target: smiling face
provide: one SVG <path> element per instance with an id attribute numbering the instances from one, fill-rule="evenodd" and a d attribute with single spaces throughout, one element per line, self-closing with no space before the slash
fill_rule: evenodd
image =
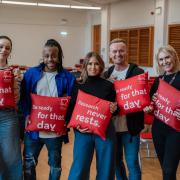
<path id="1" fill-rule="evenodd" d="M 87 66 L 87 70 L 88 76 L 97 76 L 101 74 L 101 69 L 100 65 L 98 61 L 95 57 L 92 56 L 89 60 Z"/>
<path id="2" fill-rule="evenodd" d="M 126 59 L 126 55 L 127 53 L 126 48 L 126 44 L 125 44 L 122 42 L 118 42 L 116 43 L 112 43 L 110 46 L 110 57 L 115 65 L 124 65 L 126 62 L 125 63 Z"/>
<path id="3" fill-rule="evenodd" d="M 45 69 L 43 69 L 47 72 L 52 72 L 57 70 L 58 62 L 58 48 L 54 46 L 50 47 L 49 46 L 45 46 L 43 52 L 43 61 L 45 65 Z"/>
<path id="4" fill-rule="evenodd" d="M 169 53 L 166 51 L 161 51 L 158 56 L 158 63 L 161 69 L 168 74 L 174 73 L 175 69 L 175 60 L 173 56 Z"/>
<path id="5" fill-rule="evenodd" d="M 7 38 L 4 38 L 0 39 L 0 61 L 2 65 L 6 65 L 7 64 L 7 60 L 10 54 L 12 49 L 12 45 L 10 41 L 11 40 L 5 39 Z"/>

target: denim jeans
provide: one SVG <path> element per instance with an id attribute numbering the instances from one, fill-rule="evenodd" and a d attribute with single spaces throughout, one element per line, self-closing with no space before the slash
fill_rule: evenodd
<path id="1" fill-rule="evenodd" d="M 61 171 L 61 153 L 62 143 L 62 139 L 61 137 L 51 138 L 40 138 L 36 140 L 31 139 L 27 134 L 25 134 L 24 145 L 24 179 L 27 180 L 36 180 L 36 166 L 38 162 L 38 157 L 43 146 L 46 145 L 48 152 L 48 163 L 50 167 L 49 180 L 58 180 L 60 179 Z"/>
<path id="2" fill-rule="evenodd" d="M 106 140 L 102 140 L 99 136 L 93 134 L 87 133 L 81 133 L 75 129 L 74 153 L 73 151 L 73 162 L 70 171 L 68 179 L 71 180 L 89 180 L 90 172 L 90 168 L 94 152 L 95 149 L 96 153 L 96 167 L 97 171 L 96 180 L 114 180 L 115 172 L 115 132 L 112 131 Z"/>
<path id="3" fill-rule="evenodd" d="M 117 140 L 117 144 L 116 163 L 116 179 L 119 180 L 128 180 L 126 179 L 133 180 L 141 180 L 141 172 L 139 164 L 138 155 L 139 151 L 140 139 L 138 135 L 136 136 L 132 136 L 127 132 L 118 132 L 120 133 L 116 133 Z M 125 157 L 128 169 L 129 174 L 129 178 L 127 178 L 125 167 L 123 161 L 123 150 L 124 148 Z"/>
<path id="4" fill-rule="evenodd" d="M 19 121 L 18 121 L 16 112 L 12 109 L 1 109 L 0 112 L 0 180 L 22 180 L 22 167 L 21 150 L 20 146 L 19 127 Z"/>

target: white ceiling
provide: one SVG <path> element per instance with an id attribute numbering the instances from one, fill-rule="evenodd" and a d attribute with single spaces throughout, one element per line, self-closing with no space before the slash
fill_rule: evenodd
<path id="1" fill-rule="evenodd" d="M 65 4 L 80 5 L 90 5 L 95 6 L 99 5 L 100 6 L 116 2 L 120 1 L 122 0 L 17 0 L 15 1 L 31 2 L 49 3 L 54 4 Z"/>
<path id="2" fill-rule="evenodd" d="M 111 3 L 121 1 L 119 0 L 75 0 L 75 1 L 84 3 L 95 4 L 103 5 L 110 4 Z"/>

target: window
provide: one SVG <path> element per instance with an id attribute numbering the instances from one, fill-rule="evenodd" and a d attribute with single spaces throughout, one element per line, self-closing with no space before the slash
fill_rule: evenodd
<path id="1" fill-rule="evenodd" d="M 178 25 L 169 25 L 169 32 L 168 34 L 169 44 L 174 47 L 178 55 L 179 58 L 180 56 L 180 24 L 176 24 Z"/>
<path id="2" fill-rule="evenodd" d="M 154 36 L 154 28 L 152 27 L 144 27 L 142 28 L 135 28 L 119 30 L 112 30 L 110 33 L 110 40 L 114 39 L 115 38 L 120 38 L 125 40 L 127 44 L 128 52 L 127 56 L 128 62 L 133 63 L 135 63 L 141 66 L 152 66 L 153 64 L 153 46 L 154 40 L 153 42 Z"/>

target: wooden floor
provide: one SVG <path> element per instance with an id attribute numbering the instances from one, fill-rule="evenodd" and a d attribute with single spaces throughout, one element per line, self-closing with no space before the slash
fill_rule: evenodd
<path id="1" fill-rule="evenodd" d="M 142 180 L 160 180 L 162 179 L 161 172 L 157 158 L 147 158 L 143 157 L 146 155 L 146 151 L 144 148 L 141 151 L 142 160 L 141 158 L 142 165 Z M 72 161 L 73 141 L 73 134 L 71 131 L 70 136 L 70 143 L 63 145 L 62 154 L 62 171 L 61 180 L 67 180 L 69 171 Z M 49 168 L 47 164 L 47 152 L 45 147 L 44 147 L 41 153 L 39 158 L 39 162 L 37 168 L 37 180 L 48 180 Z M 95 180 L 96 171 L 95 168 L 95 161 L 94 158 L 92 163 L 91 170 L 91 176 L 90 180 Z M 177 180 L 180 180 L 180 166 L 178 169 Z M 153 152 L 153 147 L 151 147 L 152 151 Z M 154 155 L 153 153 L 151 154 Z"/>

